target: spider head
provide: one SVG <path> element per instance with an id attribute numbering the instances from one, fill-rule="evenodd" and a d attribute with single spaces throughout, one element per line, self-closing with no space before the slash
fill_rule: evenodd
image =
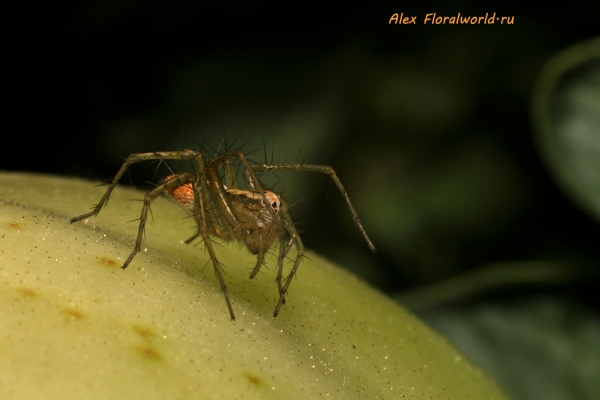
<path id="1" fill-rule="evenodd" d="M 271 206 L 273 210 L 277 215 L 280 212 L 282 205 L 280 196 L 270 191 L 264 191 L 265 196 L 270 206 Z"/>

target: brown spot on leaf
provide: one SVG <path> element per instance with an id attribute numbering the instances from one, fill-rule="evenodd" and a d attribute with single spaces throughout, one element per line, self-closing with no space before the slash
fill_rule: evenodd
<path id="1" fill-rule="evenodd" d="M 148 359 L 155 360 L 161 360 L 162 358 L 156 349 L 155 349 L 151 346 L 138 346 L 135 348 L 138 353 Z"/>
<path id="2" fill-rule="evenodd" d="M 19 288 L 17 291 L 18 293 L 24 297 L 34 297 L 36 296 L 36 292 L 32 290 L 23 288 Z"/>
<path id="3" fill-rule="evenodd" d="M 260 379 L 255 374 L 248 372 L 244 372 L 245 377 L 249 380 L 248 381 L 254 385 L 258 386 L 262 386 L 262 383 Z"/>
<path id="4" fill-rule="evenodd" d="M 114 260 L 104 256 L 100 256 L 102 257 L 96 257 L 97 260 L 103 264 L 110 267 L 114 267 L 118 265 L 118 263 Z"/>
<path id="5" fill-rule="evenodd" d="M 147 327 L 145 327 L 141 325 L 133 325 L 132 328 L 133 332 L 145 339 L 151 339 L 157 336 L 155 332 L 151 329 Z"/>
<path id="6" fill-rule="evenodd" d="M 77 310 L 70 308 L 65 308 L 64 310 L 63 308 L 63 313 L 67 316 L 72 320 L 76 320 L 81 319 L 84 317 L 84 314 L 81 312 Z"/>

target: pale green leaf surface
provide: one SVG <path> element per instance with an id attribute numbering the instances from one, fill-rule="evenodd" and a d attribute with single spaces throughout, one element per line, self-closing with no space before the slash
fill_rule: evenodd
<path id="1" fill-rule="evenodd" d="M 248 279 L 254 257 L 234 243 L 217 250 L 224 267 L 237 320 L 231 321 L 203 246 L 186 245 L 181 242 L 193 233 L 193 224 L 177 206 L 160 197 L 153 205 L 154 221 L 149 223 L 143 249 L 125 272 L 118 267 L 129 253 L 138 224 L 125 222 L 138 218 L 141 205 L 142 192 L 119 187 L 98 217 L 70 225 L 69 218 L 87 211 L 97 201 L 105 188 L 80 180 L 24 174 L 0 175 L 0 370 L 0 398 L 73 398 L 216 399 L 321 398 L 506 399 L 500 389 L 448 342 L 398 305 L 314 253 L 302 264 L 279 317 L 271 318 L 277 295 L 273 271 L 274 260 L 253 280 Z"/>

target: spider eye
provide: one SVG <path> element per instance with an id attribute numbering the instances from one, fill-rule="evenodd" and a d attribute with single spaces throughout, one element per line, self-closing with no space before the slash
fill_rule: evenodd
<path id="1" fill-rule="evenodd" d="M 277 208 L 277 202 L 272 202 L 272 204 L 271 204 L 273 208 L 277 210 L 278 206 Z"/>

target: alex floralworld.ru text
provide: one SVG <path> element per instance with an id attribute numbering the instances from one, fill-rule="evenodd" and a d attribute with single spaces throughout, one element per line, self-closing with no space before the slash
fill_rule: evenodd
<path id="1" fill-rule="evenodd" d="M 506 17 L 508 16 L 496 16 L 496 11 L 492 14 L 486 13 L 485 16 L 464 16 L 459 13 L 457 15 L 449 16 L 439 16 L 435 13 L 426 14 L 422 24 L 440 25 L 447 24 L 469 24 L 473 25 L 478 24 L 482 24 L 491 25 L 496 23 L 501 24 L 514 24 L 514 16 Z M 394 13 L 389 20 L 389 24 L 406 25 L 416 25 L 418 21 L 417 16 L 406 16 L 402 13 Z"/>

